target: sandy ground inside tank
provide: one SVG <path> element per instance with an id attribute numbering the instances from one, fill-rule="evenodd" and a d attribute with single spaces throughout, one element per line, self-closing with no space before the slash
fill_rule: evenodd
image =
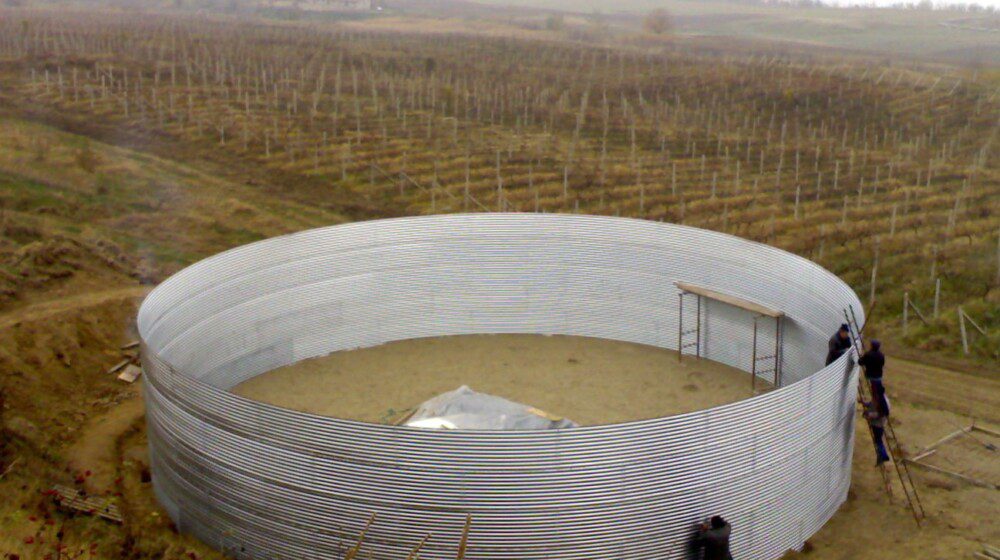
<path id="1" fill-rule="evenodd" d="M 593 425 L 643 419 L 709 408 L 752 396 L 750 374 L 715 362 L 687 357 L 679 363 L 676 352 L 644 345 L 582 337 L 527 335 L 468 335 L 400 341 L 369 348 L 337 352 L 280 368 L 242 383 L 234 389 L 237 394 L 284 407 L 330 416 L 376 422 L 391 422 L 428 399 L 466 384 L 475 390 L 527 404 L 586 425 Z"/>
<path id="2" fill-rule="evenodd" d="M 751 396 L 749 374 L 710 361 L 689 359 L 678 364 L 676 353 L 647 346 L 578 337 L 518 335 L 482 336 L 478 335 L 404 341 L 371 348 L 336 353 L 270 372 L 236 387 L 238 394 L 283 406 L 329 415 L 388 422 L 426 399 L 466 383 L 477 390 L 527 403 L 585 424 L 616 422 L 702 409 Z M 893 497 L 887 496 L 874 461 L 874 451 L 864 422 L 857 422 L 851 491 L 836 515 L 816 534 L 809 538 L 803 551 L 786 555 L 785 559 L 843 560 L 873 556 L 935 560 L 946 558 L 976 558 L 986 544 L 1000 547 L 1000 526 L 995 521 L 1000 510 L 1000 492 L 920 468 L 910 467 L 928 517 L 917 527 L 891 465 Z M 886 373 L 896 429 L 906 455 L 913 455 L 948 434 L 973 423 L 1000 432 L 1000 378 L 973 376 L 891 358 Z M 989 483 L 1000 484 L 999 437 L 977 432 L 954 439 L 924 461 L 929 464 Z"/>

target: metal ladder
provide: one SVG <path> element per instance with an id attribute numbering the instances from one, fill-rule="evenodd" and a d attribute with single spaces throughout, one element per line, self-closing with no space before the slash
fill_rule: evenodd
<path id="1" fill-rule="evenodd" d="M 759 314 L 754 316 L 753 321 L 754 325 L 753 334 L 752 351 L 751 380 L 751 391 L 757 395 L 756 382 L 757 377 L 765 374 L 772 373 L 773 377 L 772 387 L 775 389 L 779 388 L 781 384 L 781 360 L 782 336 L 783 334 L 780 319 L 776 321 L 775 340 L 775 346 L 773 354 L 762 355 L 758 355 L 758 339 L 759 321 L 765 316 Z M 760 366 L 765 369 L 759 369 Z M 767 368 L 768 365 L 773 367 Z"/>
<path id="2" fill-rule="evenodd" d="M 886 416 L 884 433 L 885 446 L 900 483 L 909 508 L 918 526 L 925 517 L 925 513 L 916 488 L 906 463 L 892 424 L 891 416 Z M 863 327 L 858 326 L 853 305 L 843 311 L 845 319 L 850 328 L 851 340 L 858 357 L 863 355 L 863 340 L 862 335 Z M 863 370 L 858 382 L 859 398 L 871 402 L 875 395 Z M 892 497 L 892 487 L 889 471 L 883 463 L 880 467 L 884 485 L 891 501 Z M 875 435 L 870 424 L 864 419 L 874 444 L 876 444 Z"/>
<path id="3" fill-rule="evenodd" d="M 701 295 L 681 291 L 679 294 L 679 316 L 678 339 L 678 361 L 682 361 L 685 348 L 689 348 L 693 346 L 695 349 L 694 354 L 696 358 L 700 358 L 701 344 L 701 331 L 702 299 Z M 684 298 L 688 295 L 694 295 L 696 299 L 696 310 L 695 327 L 684 331 Z M 695 341 L 684 343 L 685 337 L 690 337 L 692 334 L 695 338 Z"/>

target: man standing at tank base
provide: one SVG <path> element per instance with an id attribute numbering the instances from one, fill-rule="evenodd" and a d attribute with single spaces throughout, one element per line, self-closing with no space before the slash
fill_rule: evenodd
<path id="1" fill-rule="evenodd" d="M 701 525 L 696 540 L 697 549 L 704 549 L 703 560 L 733 560 L 730 550 L 730 545 L 731 525 L 720 516 L 713 516 L 709 522 Z"/>
<path id="2" fill-rule="evenodd" d="M 849 326 L 846 323 L 841 325 L 837 332 L 831 337 L 828 343 L 828 353 L 826 357 L 825 365 L 829 365 L 842 356 L 852 345 Z"/>

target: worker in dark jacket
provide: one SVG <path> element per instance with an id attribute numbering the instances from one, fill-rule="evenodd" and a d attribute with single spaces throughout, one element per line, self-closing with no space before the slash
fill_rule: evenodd
<path id="1" fill-rule="evenodd" d="M 731 527 L 729 523 L 719 516 L 713 516 L 709 523 L 702 525 L 700 529 L 697 542 L 699 547 L 704 549 L 704 560 L 732 560 L 732 556 L 730 552 L 730 541 Z"/>
<path id="2" fill-rule="evenodd" d="M 873 339 L 870 344 L 870 348 L 859 360 L 859 365 L 865 368 L 865 375 L 868 380 L 882 379 L 885 358 L 883 354 L 880 350 L 881 345 L 879 341 Z"/>
<path id="3" fill-rule="evenodd" d="M 852 345 L 849 326 L 846 323 L 841 325 L 837 332 L 831 337 L 828 343 L 828 353 L 826 359 L 826 365 L 829 365 L 842 356 Z"/>
<path id="4" fill-rule="evenodd" d="M 859 360 L 859 365 L 864 367 L 865 375 L 869 383 L 872 394 L 873 402 L 882 417 L 887 418 L 889 415 L 889 409 L 883 382 L 883 371 L 885 362 L 885 358 L 880 349 L 882 344 L 877 340 L 873 339 L 870 344 L 870 348 Z"/>

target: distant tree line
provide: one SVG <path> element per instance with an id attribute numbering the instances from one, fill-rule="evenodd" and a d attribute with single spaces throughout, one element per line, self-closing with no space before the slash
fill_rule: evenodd
<path id="1" fill-rule="evenodd" d="M 840 8 L 844 7 L 893 9 L 906 10 L 941 10 L 991 14 L 1000 12 L 997 6 L 988 5 L 986 6 L 975 3 L 936 3 L 931 0 L 921 0 L 917 2 L 897 2 L 883 6 L 870 2 L 851 2 L 837 3 L 821 0 L 728 0 L 730 3 L 747 5 L 784 6 L 810 8 Z"/>

